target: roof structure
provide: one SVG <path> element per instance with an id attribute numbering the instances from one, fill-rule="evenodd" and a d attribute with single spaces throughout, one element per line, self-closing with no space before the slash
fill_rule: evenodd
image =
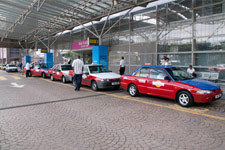
<path id="1" fill-rule="evenodd" d="M 146 6 L 147 4 L 157 0 L 0 0 L 0 37 L 2 42 L 5 39 L 15 40 L 22 41 L 35 41 L 39 39 L 43 39 L 49 37 L 49 35 L 54 35 L 58 33 L 84 24 L 93 21 L 97 21 L 106 16 L 126 10 L 132 9 L 137 6 Z"/>

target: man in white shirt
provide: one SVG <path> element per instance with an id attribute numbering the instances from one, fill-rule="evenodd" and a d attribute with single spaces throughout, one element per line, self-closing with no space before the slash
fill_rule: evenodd
<path id="1" fill-rule="evenodd" d="M 125 61 L 123 56 L 122 56 L 120 61 L 120 65 L 119 69 L 120 75 L 123 75 L 125 71 Z"/>
<path id="2" fill-rule="evenodd" d="M 29 61 L 27 62 L 25 68 L 26 66 L 26 78 L 29 77 L 31 72 L 30 71 L 30 65 Z"/>
<path id="3" fill-rule="evenodd" d="M 75 91 L 79 91 L 81 86 L 82 78 L 83 68 L 84 64 L 82 60 L 80 60 L 80 56 L 79 55 L 77 59 L 73 61 L 72 66 L 74 71 L 74 75 L 73 82 L 75 86 Z"/>
<path id="4" fill-rule="evenodd" d="M 188 67 L 187 72 L 195 77 L 196 77 L 195 70 L 192 66 L 193 65 L 189 65 L 189 69 Z"/>

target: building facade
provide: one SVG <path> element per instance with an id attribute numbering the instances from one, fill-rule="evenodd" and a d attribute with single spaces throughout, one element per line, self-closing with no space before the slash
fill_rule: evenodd
<path id="1" fill-rule="evenodd" d="M 102 38 L 103 45 L 109 45 L 109 69 L 118 73 L 119 59 L 124 55 L 126 62 L 126 73 L 131 73 L 140 66 L 149 63 L 155 65 L 160 63 L 160 59 L 164 56 L 169 57 L 172 64 L 181 67 L 186 68 L 191 65 L 199 72 L 218 71 L 220 80 L 225 80 L 225 0 L 177 0 L 173 1 L 162 1 L 149 4 L 148 8 L 143 8 L 137 11 L 133 11 L 126 16 Z M 78 41 L 85 40 L 89 37 L 95 37 L 89 32 L 83 28 L 82 28 L 65 34 L 57 40 L 57 42 L 50 48 L 56 50 L 72 50 L 72 43 Z M 110 18 L 105 30 L 109 29 L 120 17 Z M 101 32 L 104 22 L 101 22 L 94 25 L 97 31 Z M 93 27 L 89 26 L 88 28 L 94 31 Z"/>

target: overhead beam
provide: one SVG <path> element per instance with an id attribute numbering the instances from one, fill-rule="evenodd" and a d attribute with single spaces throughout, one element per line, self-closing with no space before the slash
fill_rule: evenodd
<path id="1" fill-rule="evenodd" d="M 37 11 L 39 11 L 43 4 L 44 4 L 45 0 L 35 0 L 31 3 L 31 7 L 30 5 L 27 10 L 25 10 L 21 16 L 17 19 L 13 25 L 8 28 L 9 31 L 12 32 L 13 32 L 18 24 L 23 24 L 27 17 L 32 11 L 34 7 L 35 4 L 39 5 L 37 7 Z M 5 37 L 7 37 L 9 33 L 8 31 L 5 35 Z"/>

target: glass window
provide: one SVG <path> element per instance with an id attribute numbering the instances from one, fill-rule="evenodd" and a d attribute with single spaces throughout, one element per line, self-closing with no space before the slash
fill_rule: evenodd
<path id="1" fill-rule="evenodd" d="M 164 80 L 165 77 L 168 76 L 163 69 L 159 68 L 150 68 L 150 78 L 153 79 L 157 79 Z"/>
<path id="2" fill-rule="evenodd" d="M 195 54 L 195 58 L 196 66 L 216 66 L 220 64 L 225 64 L 225 53 L 202 53 L 198 54 Z"/>
<path id="3" fill-rule="evenodd" d="M 84 66 L 84 72 L 88 72 L 88 66 Z"/>
<path id="4" fill-rule="evenodd" d="M 135 76 L 142 77 L 146 77 L 147 79 L 149 71 L 149 67 L 143 67 L 137 72 L 136 72 Z"/>
<path id="5" fill-rule="evenodd" d="M 63 71 L 68 70 L 72 70 L 72 66 L 70 65 L 61 65 L 62 72 Z M 61 67 L 57 68 L 60 69 L 60 68 Z"/>
<path id="6" fill-rule="evenodd" d="M 174 67 L 175 68 L 166 68 L 166 71 L 172 76 L 174 80 L 186 80 L 191 79 L 194 77 L 192 75 L 188 73 L 184 70 L 183 69 Z"/>
<path id="7" fill-rule="evenodd" d="M 158 64 L 162 63 L 160 61 L 161 58 L 165 57 L 164 56 L 168 57 L 171 64 L 172 65 L 183 65 L 187 66 L 191 64 L 192 60 L 191 54 L 170 54 L 164 55 L 166 54 L 161 54 L 159 55 L 158 56 Z"/>
<path id="8" fill-rule="evenodd" d="M 191 51 L 192 49 L 192 40 L 190 39 L 176 39 L 178 40 L 164 41 L 159 41 L 158 44 L 158 52 L 178 52 Z"/>
<path id="9" fill-rule="evenodd" d="M 108 69 L 103 66 L 89 66 L 90 73 L 100 73 L 109 72 Z"/>

